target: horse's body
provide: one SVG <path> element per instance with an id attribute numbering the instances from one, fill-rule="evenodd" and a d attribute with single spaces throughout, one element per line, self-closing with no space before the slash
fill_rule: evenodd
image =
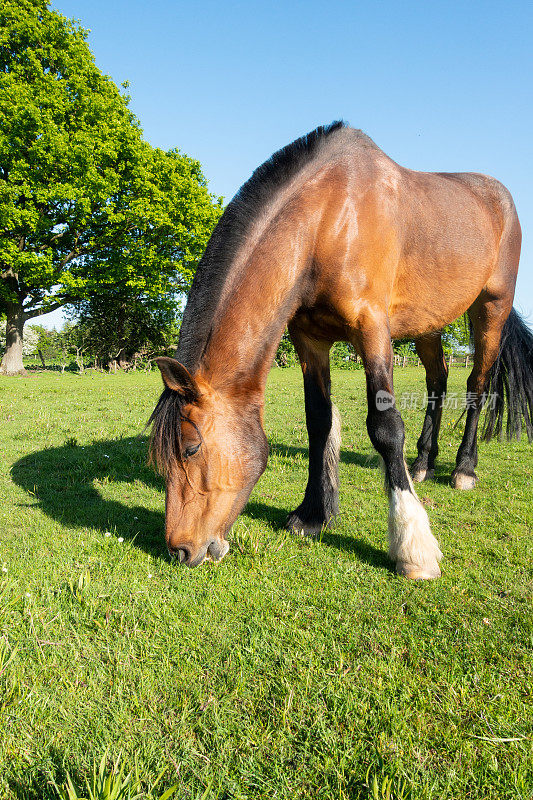
<path id="1" fill-rule="evenodd" d="M 389 501 L 389 549 L 400 573 L 413 577 L 437 577 L 441 554 L 407 472 L 403 456 L 403 425 L 393 399 L 391 338 L 413 337 L 427 373 L 428 391 L 439 399 L 429 404 L 414 467 L 416 481 L 432 475 L 447 374 L 439 331 L 468 310 L 476 344 L 474 367 L 468 382 L 470 405 L 452 485 L 469 489 L 475 482 L 477 423 L 491 368 L 497 362 L 502 331 L 512 308 L 522 234 L 510 194 L 498 181 L 482 175 L 421 173 L 404 169 L 391 160 L 364 134 L 336 123 L 288 146 L 259 168 L 227 208 L 210 241 L 196 275 L 184 317 L 176 360 L 158 359 L 166 388 L 153 415 L 152 454 L 167 476 L 166 530 L 168 547 L 193 566 L 209 555 L 220 559 L 228 549 L 225 536 L 267 463 L 262 411 L 266 379 L 282 332 L 287 324 L 302 365 L 309 437 L 309 481 L 303 504 L 289 516 L 288 527 L 312 533 L 331 522 L 337 510 L 340 423 L 330 399 L 329 350 L 335 340 L 351 341 L 365 365 L 369 412 L 367 422 L 370 438 L 384 461 Z M 519 401 L 530 434 L 533 367 L 530 354 Z M 530 349 L 530 335 L 513 311 L 510 322 Z"/>

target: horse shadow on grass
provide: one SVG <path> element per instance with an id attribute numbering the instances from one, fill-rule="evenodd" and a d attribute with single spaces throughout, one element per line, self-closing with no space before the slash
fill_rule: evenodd
<path id="1" fill-rule="evenodd" d="M 352 465 L 366 469 L 378 469 L 380 466 L 380 457 L 373 449 L 365 453 L 359 452 L 352 450 L 342 449 L 340 456 L 340 464 Z M 289 458 L 297 456 L 303 456 L 307 461 L 309 448 L 282 444 L 283 443 L 269 442 L 270 454 L 274 454 L 279 456 Z M 449 484 L 450 480 L 450 476 L 455 466 L 455 463 L 449 462 L 445 462 L 439 459 L 436 466 L 436 475 L 433 480 L 437 483 L 444 484 Z M 407 460 L 408 465 L 412 462 Z"/>
<path id="2" fill-rule="evenodd" d="M 385 551 L 374 547 L 362 538 L 346 536 L 336 532 L 334 528 L 322 530 L 319 536 L 320 542 L 325 545 L 346 552 L 354 553 L 360 560 L 366 562 L 375 567 L 393 571 L 394 566 L 388 557 Z M 276 529 L 283 528 L 288 514 L 288 510 L 252 500 L 248 502 L 243 514 L 250 518 L 266 521 Z"/>
<path id="3" fill-rule="evenodd" d="M 25 456 L 13 465 L 11 475 L 14 482 L 26 490 L 45 514 L 68 527 L 96 529 L 134 542 L 135 546 L 156 557 L 166 558 L 163 501 L 161 510 L 154 510 L 134 503 L 140 488 L 147 487 L 164 493 L 164 481 L 147 464 L 147 442 L 145 437 L 131 437 L 114 440 L 101 440 L 85 446 L 78 446 L 73 440 L 60 447 L 48 448 Z M 124 483 L 120 496 L 131 503 L 108 499 L 102 495 L 116 482 Z"/>
<path id="4" fill-rule="evenodd" d="M 145 437 L 131 437 L 112 440 L 100 440 L 81 447 L 73 440 L 60 447 L 48 448 L 25 456 L 14 464 L 11 471 L 12 480 L 29 494 L 29 505 L 37 505 L 46 515 L 68 527 L 95 529 L 134 542 L 135 546 L 158 558 L 168 559 L 164 536 L 164 480 L 147 465 L 147 441 Z M 321 533 L 321 540 L 325 545 L 356 554 L 360 559 L 380 568 L 390 568 L 390 563 L 385 554 L 362 539 L 341 535 L 333 529 Z M 243 512 L 248 517 L 265 521 L 277 529 L 283 528 L 290 509 L 251 500 Z M 340 462 L 374 470 L 378 464 L 377 456 L 343 449 Z M 285 458 L 308 457 L 308 448 L 270 442 L 270 453 Z M 134 503 L 139 494 L 139 487 L 157 490 L 161 497 L 161 511 Z M 104 498 L 106 487 L 121 482 L 121 498 L 131 503 Z"/>
<path id="5" fill-rule="evenodd" d="M 367 469 L 374 469 L 379 467 L 379 457 L 376 452 L 362 453 L 351 450 L 341 449 L 340 460 L 341 464 L 354 465 Z M 288 458 L 292 458 L 298 456 L 303 456 L 307 461 L 309 452 L 307 447 L 294 446 L 270 441 L 269 446 L 270 455 L 275 455 Z"/>
<path id="6" fill-rule="evenodd" d="M 385 552 L 373 546 L 363 539 L 353 536 L 346 536 L 336 532 L 334 525 L 332 528 L 323 530 L 320 535 L 320 541 L 325 545 L 345 552 L 354 553 L 360 560 L 368 563 L 377 568 L 393 570 L 393 565 Z M 252 500 L 248 502 L 244 512 L 248 517 L 265 521 L 278 530 L 284 527 L 288 514 L 293 509 L 281 508 Z M 379 457 L 375 452 L 363 453 L 351 450 L 341 449 L 340 462 L 347 465 L 352 465 L 366 469 L 379 469 Z M 270 453 L 285 458 L 303 457 L 307 461 L 309 448 L 289 445 L 283 443 L 269 442 Z M 302 497 L 305 488 L 302 484 Z"/>

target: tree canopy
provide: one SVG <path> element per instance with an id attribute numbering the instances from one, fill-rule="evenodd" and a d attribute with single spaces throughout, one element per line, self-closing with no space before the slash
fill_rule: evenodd
<path id="1" fill-rule="evenodd" d="M 27 319 L 119 286 L 139 297 L 173 296 L 189 285 L 196 264 L 221 213 L 221 201 L 210 195 L 199 162 L 176 151 L 156 150 L 143 140 L 140 125 L 128 107 L 128 97 L 96 67 L 86 40 L 88 34 L 78 24 L 49 9 L 45 0 L 5 0 L 0 15 L 0 309 L 7 315 L 7 352 L 22 345 L 22 326 Z M 16 356 L 4 369 L 12 372 L 20 359 Z"/>

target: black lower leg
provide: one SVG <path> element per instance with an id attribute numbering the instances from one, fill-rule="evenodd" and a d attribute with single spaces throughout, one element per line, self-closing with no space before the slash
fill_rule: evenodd
<path id="1" fill-rule="evenodd" d="M 481 408 L 481 402 L 479 401 L 468 409 L 463 437 L 456 458 L 456 465 L 452 475 L 452 485 L 458 488 L 471 488 L 475 483 L 477 479 L 475 468 L 478 462 L 477 439 L 477 432 Z"/>
<path id="2" fill-rule="evenodd" d="M 388 489 L 396 488 L 409 490 L 410 486 L 405 466 L 403 453 L 405 440 L 404 425 L 400 414 L 393 404 L 393 396 L 385 390 L 380 391 L 373 386 L 371 381 L 367 380 L 367 391 L 368 405 L 367 428 L 370 439 L 373 445 L 382 458 L 384 464 L 386 485 Z M 383 398 L 387 401 L 390 396 L 390 405 L 382 407 Z"/>
<path id="3" fill-rule="evenodd" d="M 416 341 L 417 349 L 426 370 L 426 383 L 428 398 L 428 403 L 421 434 L 417 443 L 418 454 L 411 467 L 411 473 L 415 481 L 421 481 L 434 475 L 435 461 L 438 454 L 438 438 L 441 424 L 443 404 L 447 388 L 447 370 L 442 349 L 440 337 L 431 339 L 427 337 L 422 341 Z"/>
<path id="4" fill-rule="evenodd" d="M 478 425 L 483 403 L 483 389 L 484 381 L 481 380 L 475 369 L 467 381 L 467 396 L 469 404 L 467 410 L 467 415 L 463 437 L 456 458 L 456 465 L 451 477 L 451 483 L 454 488 L 468 489 L 473 487 L 477 480 L 475 470 L 478 461 L 477 438 Z"/>
<path id="5" fill-rule="evenodd" d="M 309 533 L 319 532 L 323 526 L 330 526 L 338 510 L 338 464 L 340 445 L 340 437 L 339 422 L 336 410 L 332 405 L 330 397 L 329 365 L 319 376 L 306 370 L 304 379 L 306 422 L 309 440 L 309 477 L 303 501 L 297 509 L 289 515 L 286 525 L 289 529 L 299 530 Z"/>
<path id="6" fill-rule="evenodd" d="M 421 434 L 417 442 L 418 455 L 411 467 L 411 472 L 414 478 L 419 480 L 429 476 L 428 473 L 434 473 L 436 458 L 438 454 L 438 438 L 442 416 L 443 402 L 446 389 L 446 381 L 431 385 L 428 380 L 428 403 Z"/>
<path id="7" fill-rule="evenodd" d="M 477 440 L 478 425 L 484 401 L 490 370 L 499 354 L 502 331 L 510 306 L 510 298 L 504 295 L 496 298 L 487 291 L 482 293 L 468 311 L 473 325 L 475 350 L 474 355 L 474 366 L 467 382 L 467 415 L 463 437 L 457 455 L 456 464 L 451 481 L 453 488 L 470 489 L 475 485 L 477 478 L 475 471 L 478 459 Z"/>

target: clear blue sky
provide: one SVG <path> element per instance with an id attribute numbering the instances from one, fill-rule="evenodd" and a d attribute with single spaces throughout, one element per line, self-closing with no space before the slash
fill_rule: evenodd
<path id="1" fill-rule="evenodd" d="M 533 313 L 533 8 L 532 2 L 431 2 L 355 1 L 255 2 L 165 2 L 161 0 L 55 0 L 54 8 L 90 29 L 89 42 L 98 66 L 118 83 L 129 80 L 132 106 L 151 145 L 167 148 L 176 147 L 201 161 L 212 191 L 229 199 L 257 166 L 276 149 L 320 124 L 340 117 L 363 129 L 396 161 L 413 169 L 437 171 L 474 171 L 492 174 L 506 184 L 515 198 L 523 229 L 523 250 L 515 305 L 531 317 Z"/>

